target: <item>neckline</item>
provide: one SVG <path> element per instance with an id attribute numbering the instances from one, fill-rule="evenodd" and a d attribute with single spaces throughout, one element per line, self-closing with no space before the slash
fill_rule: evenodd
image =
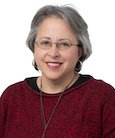
<path id="1" fill-rule="evenodd" d="M 36 83 L 38 77 L 30 77 L 25 79 L 30 88 L 38 93 L 40 93 L 40 90 L 37 85 L 37 81 Z M 70 87 L 66 90 L 66 91 L 77 86 L 82 85 L 80 84 L 84 83 L 90 79 L 91 79 L 91 76 L 89 75 L 85 75 L 79 74 L 80 76 L 76 82 Z M 53 94 L 49 94 L 43 92 L 43 91 L 41 92 L 45 95 L 58 95 L 61 93 Z"/>
<path id="2" fill-rule="evenodd" d="M 62 93 L 71 87 L 75 82 L 76 81 L 78 80 L 80 75 L 78 74 L 79 75 L 74 74 L 72 78 L 69 82 L 69 83 L 66 84 L 65 89 L 64 87 L 62 91 L 54 92 L 53 90 L 53 93 L 47 92 L 42 90 L 43 86 L 42 85 L 42 78 L 43 77 L 39 78 L 40 83 L 39 81 L 40 85 L 39 86 L 37 85 L 37 87 L 39 87 L 40 92 L 47 94 L 61 94 Z M 37 84 L 37 80 L 36 83 Z M 76 79 L 76 80 L 75 81 L 75 79 Z"/>

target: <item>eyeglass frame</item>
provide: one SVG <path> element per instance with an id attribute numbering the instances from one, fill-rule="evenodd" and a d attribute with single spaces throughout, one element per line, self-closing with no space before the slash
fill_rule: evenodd
<path id="1" fill-rule="evenodd" d="M 46 47 L 43 48 L 39 46 L 40 44 L 40 39 L 35 41 L 34 44 L 38 45 L 36 46 L 42 49 L 50 49 L 54 43 L 58 49 L 61 50 L 66 50 L 72 47 L 72 46 L 76 46 L 81 47 L 83 45 L 79 44 L 74 44 L 69 41 L 71 40 L 66 39 L 58 40 L 57 42 L 53 42 L 49 40 L 48 41 L 45 37 L 46 41 L 50 42 L 51 43 L 47 45 L 49 45 L 49 47 L 44 48 Z M 61 41 L 68 41 L 70 45 L 67 49 L 65 48 L 66 49 L 61 48 L 63 49 L 59 48 L 59 46 L 61 43 Z M 39 45 L 38 43 L 39 41 Z M 45 41 L 45 40 L 44 39 L 44 41 Z"/>

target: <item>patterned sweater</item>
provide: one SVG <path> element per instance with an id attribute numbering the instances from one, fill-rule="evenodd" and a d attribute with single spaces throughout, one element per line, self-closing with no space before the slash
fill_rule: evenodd
<path id="1" fill-rule="evenodd" d="M 90 79 L 73 87 L 72 87 L 65 91 L 63 96 L 60 102 L 57 107 L 55 112 L 47 129 L 46 134 L 44 138 L 115 138 L 115 89 L 106 83 L 101 80 L 97 80 L 90 76 Z M 41 117 L 40 106 L 40 95 L 39 90 L 33 90 L 28 83 L 26 78 L 25 80 L 12 85 L 7 88 L 2 95 L 0 99 L 0 138 L 42 138 L 43 130 L 44 130 L 42 121 Z M 43 99 L 46 121 L 48 119 L 55 105 L 60 94 L 47 94 L 43 93 Z"/>

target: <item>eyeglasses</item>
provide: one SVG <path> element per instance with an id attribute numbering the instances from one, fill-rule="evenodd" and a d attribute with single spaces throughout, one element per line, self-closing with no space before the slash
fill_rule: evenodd
<path id="1" fill-rule="evenodd" d="M 47 39 L 43 38 L 42 39 L 35 41 L 35 43 L 39 48 L 44 49 L 50 49 L 54 43 L 55 45 L 56 43 L 56 47 L 60 50 L 65 50 L 69 49 L 73 46 L 78 46 L 78 47 L 82 45 L 77 44 L 79 45 L 75 44 L 73 44 L 69 41 L 71 40 L 64 39 L 60 40 L 57 42 L 53 42 Z"/>

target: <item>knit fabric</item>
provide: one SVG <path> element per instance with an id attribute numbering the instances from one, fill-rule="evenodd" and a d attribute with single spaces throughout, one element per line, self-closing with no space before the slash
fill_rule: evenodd
<path id="1" fill-rule="evenodd" d="M 64 94 L 58 106 L 57 107 L 52 119 L 47 129 L 45 138 L 115 138 L 115 89 L 108 84 L 100 80 L 97 80 L 92 77 L 90 79 L 83 83 L 77 86 L 71 88 L 64 92 Z M 43 126 L 41 117 L 40 106 L 40 93 L 34 90 L 28 85 L 27 80 L 22 81 L 10 86 L 5 90 L 0 99 L 0 138 L 42 138 L 43 130 Z M 43 102 L 45 111 L 46 121 L 48 120 L 51 113 L 60 94 L 43 94 Z"/>

